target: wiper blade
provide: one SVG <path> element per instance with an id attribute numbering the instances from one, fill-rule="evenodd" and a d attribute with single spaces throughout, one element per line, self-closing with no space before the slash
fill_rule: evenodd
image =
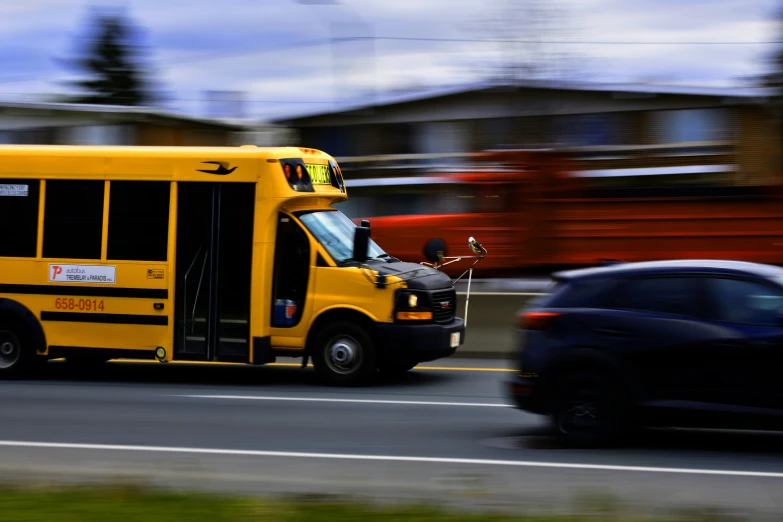
<path id="1" fill-rule="evenodd" d="M 395 262 L 399 262 L 400 260 L 388 254 L 384 253 L 376 257 L 379 259 L 383 259 L 387 262 L 390 263 Z"/>

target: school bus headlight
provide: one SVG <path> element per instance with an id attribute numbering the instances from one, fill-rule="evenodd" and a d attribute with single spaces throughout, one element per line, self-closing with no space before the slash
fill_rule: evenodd
<path id="1" fill-rule="evenodd" d="M 415 294 L 410 294 L 408 298 L 408 305 L 410 308 L 414 308 L 417 306 L 418 302 L 418 296 Z"/>
<path id="2" fill-rule="evenodd" d="M 432 320 L 433 316 L 432 312 L 420 312 L 422 311 L 414 312 L 407 312 L 399 311 L 396 315 L 397 320 Z"/>
<path id="3" fill-rule="evenodd" d="M 162 347 L 158 347 L 155 352 L 157 358 L 161 359 L 165 358 L 166 354 L 166 350 Z"/>

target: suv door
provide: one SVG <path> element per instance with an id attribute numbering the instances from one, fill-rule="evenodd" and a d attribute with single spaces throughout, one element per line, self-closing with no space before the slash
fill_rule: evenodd
<path id="1" fill-rule="evenodd" d="M 730 406 L 739 414 L 745 413 L 746 421 L 769 422 L 783 414 L 783 324 L 779 313 L 783 305 L 783 288 L 766 280 L 730 277 L 711 277 L 707 280 L 711 306 L 709 310 L 715 334 L 710 340 L 710 358 L 723 369 L 713 377 L 721 387 L 721 402 Z M 758 407 L 767 411 L 753 410 Z"/>
<path id="2" fill-rule="evenodd" d="M 639 378 L 642 389 L 641 406 L 649 413 L 663 413 L 689 409 L 688 401 L 707 400 L 704 394 L 705 373 L 701 363 L 704 359 L 709 326 L 703 321 L 705 290 L 703 278 L 691 275 L 632 277 L 621 281 L 607 304 L 607 308 L 594 317 L 592 330 L 594 343 L 630 364 Z"/>

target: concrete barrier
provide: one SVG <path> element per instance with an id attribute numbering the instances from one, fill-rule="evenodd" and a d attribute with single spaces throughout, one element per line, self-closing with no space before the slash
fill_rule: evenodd
<path id="1" fill-rule="evenodd" d="M 475 293 L 471 291 L 465 342 L 458 350 L 457 355 L 463 357 L 512 358 L 515 349 L 514 342 L 514 329 L 517 313 L 532 299 L 541 294 L 535 293 L 520 293 L 486 292 Z M 464 292 L 459 292 L 457 313 L 459 317 L 465 318 L 465 296 Z"/>

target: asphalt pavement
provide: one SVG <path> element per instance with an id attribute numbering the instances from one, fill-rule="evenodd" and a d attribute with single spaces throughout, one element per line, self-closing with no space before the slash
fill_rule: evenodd
<path id="1" fill-rule="evenodd" d="M 783 434 L 682 431 L 651 431 L 617 449 L 591 451 L 563 448 L 547 435 L 544 419 L 509 408 L 502 392 L 503 379 L 510 375 L 507 361 L 453 359 L 424 365 L 399 378 L 383 380 L 372 387 L 352 389 L 329 388 L 319 385 L 311 368 L 302 369 L 295 363 L 256 368 L 237 365 L 175 364 L 128 362 L 108 362 L 97 375 L 78 371 L 61 362 L 51 362 L 37 381 L 1 382 L 0 474 L 7 480 L 46 479 L 75 481 L 140 480 L 163 486 L 263 494 L 333 494 L 393 500 L 441 502 L 453 507 L 529 510 L 569 509 L 579 502 L 608 495 L 638 508 L 714 507 L 746 513 L 783 513 Z"/>

